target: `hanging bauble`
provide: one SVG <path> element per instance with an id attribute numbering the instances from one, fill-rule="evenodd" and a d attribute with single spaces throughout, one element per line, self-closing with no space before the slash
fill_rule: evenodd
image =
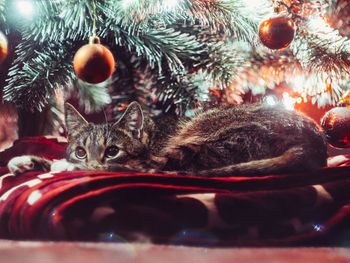
<path id="1" fill-rule="evenodd" d="M 323 128 L 327 137 L 328 143 L 335 147 L 340 148 L 345 148 L 350 147 L 350 107 L 335 107 L 327 112 L 323 117 L 321 121 L 321 125 Z"/>
<path id="2" fill-rule="evenodd" d="M 0 64 L 2 64 L 5 60 L 7 56 L 8 52 L 8 44 L 7 40 L 5 36 L 1 31 L 0 33 Z"/>
<path id="3" fill-rule="evenodd" d="M 259 26 L 259 37 L 262 43 L 267 47 L 271 49 L 280 49 L 285 48 L 293 41 L 295 31 L 293 22 L 290 18 L 283 16 L 277 16 L 264 20 Z"/>
<path id="4" fill-rule="evenodd" d="M 75 55 L 73 61 L 74 70 L 78 78 L 84 81 L 89 83 L 94 84 L 100 83 L 110 78 L 114 71 L 115 67 L 115 61 L 113 55 L 109 49 L 101 44 L 99 37 L 91 37 L 89 43 L 90 44 L 85 45 L 78 50 Z"/>

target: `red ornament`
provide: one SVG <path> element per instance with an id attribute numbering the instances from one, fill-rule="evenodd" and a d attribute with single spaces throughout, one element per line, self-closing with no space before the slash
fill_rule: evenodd
<path id="1" fill-rule="evenodd" d="M 262 43 L 267 47 L 271 49 L 280 49 L 288 47 L 292 41 L 294 37 L 294 31 L 295 33 L 294 25 L 292 20 L 286 17 L 282 16 L 277 16 L 263 21 L 259 26 L 259 37 Z"/>
<path id="2" fill-rule="evenodd" d="M 78 78 L 84 81 L 89 83 L 94 84 L 100 83 L 110 78 L 114 71 L 115 67 L 115 61 L 113 55 L 110 50 L 101 44 L 98 37 L 92 37 L 89 42 L 89 44 L 85 45 L 78 50 L 74 57 L 73 62 L 74 70 Z"/>
<path id="3" fill-rule="evenodd" d="M 335 147 L 340 148 L 345 148 L 350 147 L 350 107 L 335 107 L 327 112 L 324 116 L 321 121 L 321 125 L 323 128 L 327 137 L 328 143 Z"/>
<path id="4" fill-rule="evenodd" d="M 0 65 L 4 62 L 8 54 L 8 44 L 7 40 L 5 36 L 1 31 L 0 33 Z"/>

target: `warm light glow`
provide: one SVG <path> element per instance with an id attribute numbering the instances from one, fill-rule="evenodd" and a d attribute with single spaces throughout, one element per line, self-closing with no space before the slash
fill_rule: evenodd
<path id="1" fill-rule="evenodd" d="M 271 24 L 265 21 L 265 22 L 262 23 L 260 29 L 260 31 L 265 33 L 270 31 L 270 28 Z"/>
<path id="2" fill-rule="evenodd" d="M 16 6 L 19 12 L 23 15 L 29 18 L 33 16 L 34 12 L 34 8 L 33 3 L 29 0 L 18 0 L 16 4 Z"/>
<path id="3" fill-rule="evenodd" d="M 266 98 L 266 102 L 269 106 L 273 106 L 277 104 L 276 98 L 273 96 L 267 96 Z"/>
<path id="4" fill-rule="evenodd" d="M 245 0 L 243 1 L 244 3 L 245 8 L 248 8 L 250 10 L 256 10 L 257 7 L 261 6 L 262 2 L 261 4 L 261 0 Z"/>
<path id="5" fill-rule="evenodd" d="M 314 16 L 314 17 L 309 18 L 308 23 L 309 29 L 315 32 L 319 32 L 326 33 L 332 30 L 330 26 L 322 17 L 318 16 Z"/>
<path id="6" fill-rule="evenodd" d="M 295 109 L 294 108 L 294 105 L 296 101 L 296 99 L 292 97 L 286 92 L 284 92 L 283 95 L 283 103 L 286 109 L 291 110 Z"/>
<path id="7" fill-rule="evenodd" d="M 244 4 L 247 6 L 254 8 L 256 8 L 261 2 L 261 0 L 244 0 Z"/>
<path id="8" fill-rule="evenodd" d="M 176 7 L 177 7 L 178 3 L 178 1 L 176 0 L 166 0 L 162 3 L 164 3 L 166 10 L 171 10 Z"/>

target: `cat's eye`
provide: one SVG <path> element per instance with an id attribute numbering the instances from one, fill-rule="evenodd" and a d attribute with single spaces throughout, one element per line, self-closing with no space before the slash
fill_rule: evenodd
<path id="1" fill-rule="evenodd" d="M 116 157 L 117 156 L 119 151 L 118 147 L 114 146 L 110 146 L 106 148 L 105 153 L 105 157 L 110 158 Z"/>
<path id="2" fill-rule="evenodd" d="M 75 154 L 77 158 L 81 159 L 85 159 L 87 154 L 84 148 L 80 147 L 77 147 L 75 151 Z"/>

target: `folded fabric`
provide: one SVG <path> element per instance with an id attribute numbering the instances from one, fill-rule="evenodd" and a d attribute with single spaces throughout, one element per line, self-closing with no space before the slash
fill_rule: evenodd
<path id="1" fill-rule="evenodd" d="M 250 245 L 257 246 L 324 245 L 346 245 L 350 242 L 348 227 L 350 215 L 350 158 L 346 156 L 338 156 L 329 160 L 329 164 L 338 167 L 329 167 L 315 172 L 254 177 L 242 176 L 203 178 L 195 176 L 95 171 L 82 171 L 51 173 L 31 172 L 15 177 L 7 172 L 6 163 L 12 157 L 24 154 L 34 154 L 53 159 L 63 158 L 66 144 L 54 138 L 35 137 L 26 138 L 16 142 L 13 147 L 0 154 L 1 173 L 0 182 L 0 238 L 14 239 L 102 241 L 125 242 L 133 241 L 158 243 L 215 246 L 231 246 Z"/>

